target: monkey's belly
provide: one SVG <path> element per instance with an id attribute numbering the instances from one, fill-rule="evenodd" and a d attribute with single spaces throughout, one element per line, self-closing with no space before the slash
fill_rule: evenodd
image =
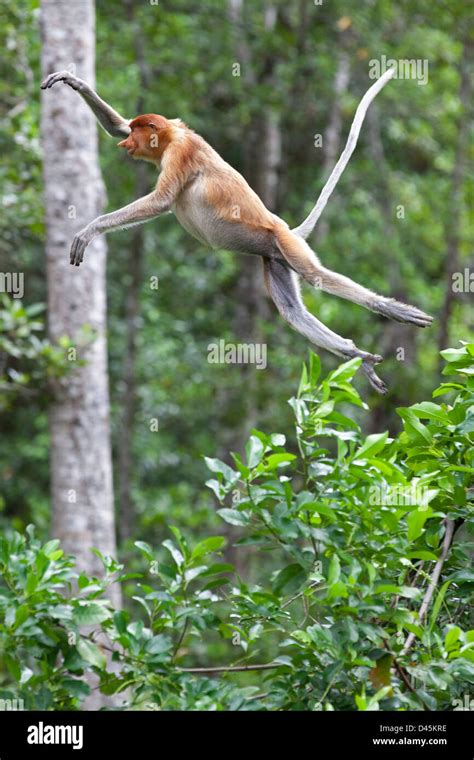
<path id="1" fill-rule="evenodd" d="M 184 229 L 203 244 L 213 248 L 221 248 L 234 251 L 265 256 L 272 256 L 274 249 L 272 237 L 266 229 L 259 230 L 251 229 L 240 220 L 232 221 L 219 219 L 211 209 L 197 206 L 185 205 L 179 203 L 175 205 L 174 212 L 178 220 Z"/>
<path id="2" fill-rule="evenodd" d="M 180 204 L 176 204 L 174 211 L 175 214 L 182 227 L 191 235 L 205 245 L 212 247 L 217 247 L 212 240 L 212 229 L 210 224 L 203 224 L 202 216 L 201 214 L 197 215 L 192 212 L 192 210 Z"/>

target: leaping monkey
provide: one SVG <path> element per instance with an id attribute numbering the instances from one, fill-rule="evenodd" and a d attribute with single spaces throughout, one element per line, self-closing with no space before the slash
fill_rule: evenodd
<path id="1" fill-rule="evenodd" d="M 97 235 L 143 223 L 171 210 L 185 229 L 202 243 L 211 247 L 262 256 L 266 286 L 282 317 L 295 329 L 316 345 L 346 359 L 360 357 L 369 382 L 379 393 L 386 394 L 387 388 L 373 368 L 383 357 L 360 350 L 352 341 L 337 335 L 307 311 L 301 298 L 299 287 L 300 276 L 311 285 L 365 307 L 388 318 L 422 327 L 430 325 L 433 318 L 417 308 L 377 294 L 346 277 L 324 267 L 306 241 L 352 153 L 368 104 L 393 74 L 389 70 L 367 92 L 359 106 L 345 150 L 308 218 L 294 231 L 280 218 L 268 210 L 243 177 L 234 169 L 201 137 L 179 119 L 169 119 L 157 114 L 144 114 L 130 120 L 121 116 L 82 80 L 67 71 L 52 73 L 42 82 L 41 89 L 48 89 L 62 81 L 78 92 L 94 113 L 98 121 L 110 136 L 123 138 L 117 145 L 127 150 L 129 156 L 154 163 L 161 170 L 154 191 L 114 212 L 97 217 L 74 237 L 70 254 L 70 263 L 78 267 L 83 260 L 86 247 Z"/>

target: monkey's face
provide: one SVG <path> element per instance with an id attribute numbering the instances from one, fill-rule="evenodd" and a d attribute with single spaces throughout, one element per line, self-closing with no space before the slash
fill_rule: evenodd
<path id="1" fill-rule="evenodd" d="M 154 128 L 150 126 L 134 127 L 129 136 L 117 145 L 126 149 L 129 155 L 136 159 L 156 160 L 156 149 L 158 146 L 158 137 Z"/>
<path id="2" fill-rule="evenodd" d="M 151 114 L 138 117 L 130 122 L 131 131 L 129 136 L 124 140 L 118 143 L 118 146 L 126 149 L 129 155 L 136 159 L 140 159 L 155 162 L 160 160 L 164 149 L 169 141 L 166 136 L 170 126 L 168 120 L 158 115 Z"/>

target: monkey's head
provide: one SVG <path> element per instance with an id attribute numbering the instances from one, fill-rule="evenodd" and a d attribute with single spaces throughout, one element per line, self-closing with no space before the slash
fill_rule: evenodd
<path id="1" fill-rule="evenodd" d="M 154 163 L 159 162 L 166 148 L 173 139 L 173 121 L 169 120 L 162 116 L 154 114 L 147 114 L 138 116 L 129 123 L 131 131 L 127 138 L 118 143 L 118 146 L 127 149 L 129 155 L 136 159 L 140 159 L 150 161 Z"/>

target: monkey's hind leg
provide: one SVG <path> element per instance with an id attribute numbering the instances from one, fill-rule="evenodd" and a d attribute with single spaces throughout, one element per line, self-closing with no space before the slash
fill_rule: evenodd
<path id="1" fill-rule="evenodd" d="M 355 303 L 383 316 L 397 321 L 411 323 L 419 327 L 426 327 L 430 325 L 433 318 L 418 308 L 378 294 L 362 286 L 345 276 L 324 267 L 307 243 L 293 234 L 290 230 L 280 226 L 276 235 L 276 243 L 281 253 L 291 266 L 310 284 L 324 291 Z"/>
<path id="2" fill-rule="evenodd" d="M 346 359 L 357 357 L 362 358 L 362 368 L 373 388 L 383 395 L 387 392 L 387 388 L 383 381 L 375 374 L 374 366 L 382 361 L 382 357 L 358 349 L 352 341 L 343 338 L 332 331 L 308 312 L 302 301 L 299 290 L 298 277 L 285 263 L 274 260 L 263 259 L 265 282 L 270 295 L 282 317 L 297 331 L 309 339 L 312 343 Z"/>

